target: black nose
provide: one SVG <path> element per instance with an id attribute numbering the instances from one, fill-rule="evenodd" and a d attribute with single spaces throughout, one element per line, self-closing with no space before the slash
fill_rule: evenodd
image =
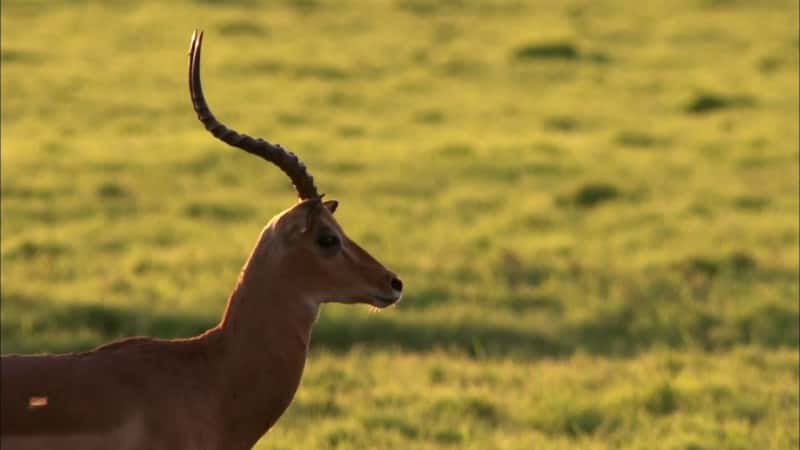
<path id="1" fill-rule="evenodd" d="M 391 279 L 391 287 L 396 291 L 400 292 L 403 288 L 403 284 L 401 280 L 395 277 Z"/>

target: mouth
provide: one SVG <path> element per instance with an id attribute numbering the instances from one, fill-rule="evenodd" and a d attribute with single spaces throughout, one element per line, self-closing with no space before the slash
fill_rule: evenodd
<path id="1" fill-rule="evenodd" d="M 384 296 L 372 295 L 370 303 L 371 305 L 381 309 L 395 304 L 399 302 L 402 297 L 402 293 L 394 292 L 392 296 Z"/>

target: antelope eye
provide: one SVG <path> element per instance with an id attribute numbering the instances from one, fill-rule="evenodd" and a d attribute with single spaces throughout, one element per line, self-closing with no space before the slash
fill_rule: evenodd
<path id="1" fill-rule="evenodd" d="M 317 239 L 317 243 L 321 248 L 326 249 L 332 249 L 338 247 L 340 243 L 339 237 L 337 235 L 328 233 L 324 233 L 319 235 Z"/>

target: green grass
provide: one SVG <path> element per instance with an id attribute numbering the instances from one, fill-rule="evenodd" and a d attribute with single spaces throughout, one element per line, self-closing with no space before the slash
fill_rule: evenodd
<path id="1" fill-rule="evenodd" d="M 272 167 L 214 141 L 197 122 L 188 102 L 185 55 L 192 29 L 205 28 L 204 71 L 206 94 L 218 117 L 235 128 L 284 144 L 306 160 L 322 191 L 341 202 L 337 216 L 350 235 L 402 276 L 408 293 L 400 307 L 370 315 L 366 307 L 326 306 L 312 338 L 312 354 L 295 403 L 257 448 L 686 449 L 797 449 L 798 393 L 798 6 L 793 1 L 563 2 L 385 0 L 378 2 L 283 1 L 85 2 L 4 1 L 2 11 L 2 352 L 76 351 L 125 335 L 189 336 L 217 321 L 239 270 L 265 221 L 294 202 L 288 182 Z"/>

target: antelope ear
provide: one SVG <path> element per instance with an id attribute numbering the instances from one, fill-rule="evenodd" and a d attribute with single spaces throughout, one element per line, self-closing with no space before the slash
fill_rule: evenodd
<path id="1" fill-rule="evenodd" d="M 328 201 L 324 201 L 323 204 L 329 211 L 332 215 L 336 210 L 338 206 L 338 201 L 334 200 L 330 200 Z"/>

